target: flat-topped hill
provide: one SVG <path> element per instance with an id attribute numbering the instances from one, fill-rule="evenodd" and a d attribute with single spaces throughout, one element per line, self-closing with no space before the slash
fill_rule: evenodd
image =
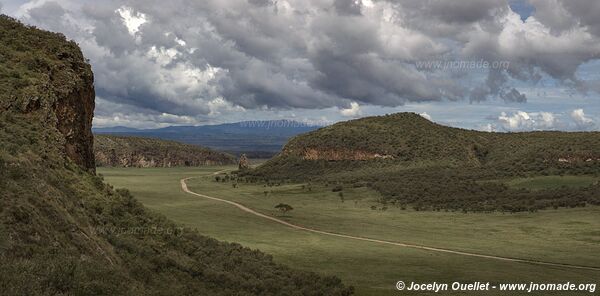
<path id="1" fill-rule="evenodd" d="M 234 156 L 199 146 L 157 139 L 125 136 L 95 135 L 94 140 L 94 153 L 97 166 L 140 167 L 160 167 L 193 166 L 218 165 L 236 164 L 236 160 Z"/>

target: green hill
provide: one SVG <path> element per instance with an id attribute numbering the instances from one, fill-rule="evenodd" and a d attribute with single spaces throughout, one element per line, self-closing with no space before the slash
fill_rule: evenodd
<path id="1" fill-rule="evenodd" d="M 576 165 L 586 161 L 598 165 L 600 161 L 600 133 L 531 132 L 527 133 L 488 133 L 448 127 L 433 123 L 417 114 L 411 113 L 401 113 L 391 115 L 365 118 L 336 124 L 293 138 L 284 148 L 278 158 L 336 161 L 357 160 L 389 160 L 397 163 L 404 162 L 430 162 L 461 165 L 481 166 L 486 164 L 497 165 L 509 163 L 526 163 L 530 165 L 545 163 L 550 167 L 560 162 Z"/>
<path id="2" fill-rule="evenodd" d="M 552 207 L 580 206 L 598 203 L 598 185 L 587 188 L 566 188 L 532 192 L 510 188 L 500 180 L 526 176 L 551 175 L 598 175 L 600 171 L 600 133 L 533 132 L 525 133 L 489 133 L 446 127 L 433 123 L 415 113 L 401 113 L 390 115 L 366 118 L 340 123 L 295 137 L 286 145 L 280 154 L 249 174 L 264 179 L 320 180 L 331 183 L 344 183 L 348 186 L 371 186 L 383 194 L 382 202 L 392 202 L 404 207 L 409 205 L 419 209 L 441 209 L 487 211 L 492 210 L 521 211 Z"/>
<path id="3" fill-rule="evenodd" d="M 189 229 L 183 229 L 161 216 L 148 211 L 125 190 L 114 190 L 94 174 L 91 125 L 94 103 L 93 75 L 77 45 L 61 35 L 27 27 L 6 16 L 0 16 L 0 264 L 0 289 L 2 295 L 350 295 L 352 290 L 343 286 L 338 279 L 296 270 L 274 263 L 269 255 L 234 244 L 221 243 Z"/>
<path id="4" fill-rule="evenodd" d="M 211 150 L 203 147 L 175 142 L 149 138 L 120 136 L 98 135 L 94 135 L 94 150 L 96 166 L 147 167 L 199 166 L 210 165 L 219 165 L 236 164 L 236 159 L 231 155 Z"/>

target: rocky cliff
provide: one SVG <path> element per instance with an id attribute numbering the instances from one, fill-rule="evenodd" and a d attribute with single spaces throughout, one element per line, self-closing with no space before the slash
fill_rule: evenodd
<path id="1" fill-rule="evenodd" d="M 5 46 L 0 61 L 4 65 L 0 69 L 1 82 L 0 87 L 0 110 L 23 114 L 24 116 L 39 117 L 46 128 L 60 132 L 61 137 L 55 139 L 63 148 L 61 154 L 87 170 L 95 170 L 92 146 L 93 140 L 91 128 L 95 96 L 91 67 L 85 60 L 76 42 L 66 41 L 62 34 L 44 32 L 31 28 L 26 28 L 10 19 L 3 16 L 0 22 L 2 29 L 0 36 Z"/>
<path id="2" fill-rule="evenodd" d="M 73 161 L 79 165 L 91 171 L 95 171 L 95 160 L 93 152 L 93 145 L 94 139 L 91 131 L 93 114 L 95 105 L 95 94 L 92 76 L 85 76 L 73 91 L 65 97 L 62 97 L 58 99 L 53 109 L 57 119 L 57 128 L 64 137 L 65 154 Z"/>
<path id="3" fill-rule="evenodd" d="M 175 142 L 149 138 L 118 136 L 96 135 L 94 142 L 95 157 L 97 166 L 140 167 L 160 167 L 193 166 L 220 165 L 235 164 L 235 157 L 228 154 L 211 150 L 203 147 Z"/>

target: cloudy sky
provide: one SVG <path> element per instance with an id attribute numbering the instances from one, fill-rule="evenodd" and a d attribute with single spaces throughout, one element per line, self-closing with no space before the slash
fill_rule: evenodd
<path id="1" fill-rule="evenodd" d="M 206 0 L 114 0 L 97 1 L 83 0 L 0 0 L 0 11 L 33 25 L 62 33 L 78 42 L 92 65 L 96 77 L 97 107 L 94 123 L 96 127 L 119 126 L 149 128 L 173 125 L 199 125 L 247 120 L 290 119 L 323 124 L 365 116 L 408 111 L 417 112 L 439 123 L 461 127 L 493 131 L 550 130 L 600 130 L 600 17 L 600 1 L 594 0 Z"/>

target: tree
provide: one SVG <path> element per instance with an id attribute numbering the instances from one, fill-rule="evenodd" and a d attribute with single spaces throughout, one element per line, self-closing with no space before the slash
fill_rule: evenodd
<path id="1" fill-rule="evenodd" d="M 276 205 L 275 208 L 281 211 L 284 215 L 288 212 L 294 209 L 293 208 L 293 207 L 287 204 L 279 203 L 281 204 Z"/>

